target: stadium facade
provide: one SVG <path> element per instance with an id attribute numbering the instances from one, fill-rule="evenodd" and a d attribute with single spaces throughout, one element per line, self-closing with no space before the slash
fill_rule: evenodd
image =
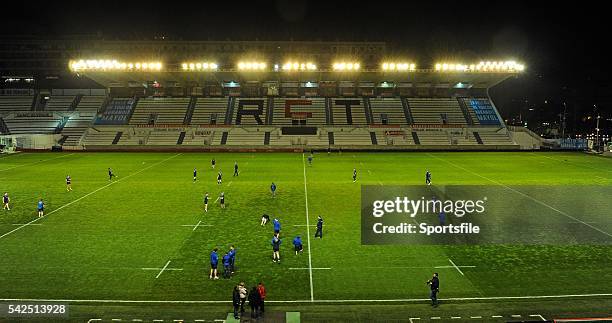
<path id="1" fill-rule="evenodd" d="M 405 59 L 397 59 L 383 42 L 185 41 L 117 41 L 82 39 L 42 40 L 6 37 L 0 46 L 1 93 L 0 98 L 0 129 L 5 144 L 22 148 L 48 149 L 53 146 L 76 150 L 165 149 L 214 150 L 254 149 L 269 150 L 331 149 L 454 150 L 507 150 L 540 148 L 541 138 L 525 129 L 506 126 L 488 93 L 489 88 L 521 72 L 524 66 L 513 61 L 442 62 L 427 66 Z"/>

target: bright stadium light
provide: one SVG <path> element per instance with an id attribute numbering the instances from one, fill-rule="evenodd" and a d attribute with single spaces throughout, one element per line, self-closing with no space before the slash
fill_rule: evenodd
<path id="1" fill-rule="evenodd" d="M 181 64 L 181 66 L 184 71 L 208 71 L 215 70 L 219 67 L 216 63 L 210 62 L 185 62 Z"/>
<path id="2" fill-rule="evenodd" d="M 267 64 L 264 62 L 246 61 L 248 62 L 238 62 L 237 66 L 239 70 L 260 71 L 264 70 L 266 68 Z"/>
<path id="3" fill-rule="evenodd" d="M 459 63 L 437 63 L 434 67 L 436 71 L 449 72 L 490 72 L 513 73 L 522 72 L 525 66 L 514 61 L 482 61 L 477 64 L 468 64 L 470 65 Z"/>
<path id="4" fill-rule="evenodd" d="M 282 65 L 282 70 L 287 71 L 313 71 L 317 69 L 316 65 L 310 62 L 294 62 L 290 61 Z"/>
<path id="5" fill-rule="evenodd" d="M 82 59 L 78 60 L 73 60 L 69 61 L 69 69 L 76 72 L 81 71 L 121 71 L 126 70 L 131 71 L 135 68 L 139 70 L 142 68 L 144 70 L 156 70 L 158 71 L 162 69 L 162 62 L 123 62 L 116 60 L 99 60 L 91 59 L 85 60 Z"/>
<path id="6" fill-rule="evenodd" d="M 360 64 L 356 62 L 337 62 L 333 64 L 333 69 L 337 71 L 355 71 L 360 69 Z"/>
<path id="7" fill-rule="evenodd" d="M 384 62 L 383 64 L 382 62 L 382 67 L 383 71 L 388 71 L 392 72 L 397 71 L 399 72 L 404 71 L 414 71 L 416 67 L 416 64 L 412 63 L 402 62 Z"/>

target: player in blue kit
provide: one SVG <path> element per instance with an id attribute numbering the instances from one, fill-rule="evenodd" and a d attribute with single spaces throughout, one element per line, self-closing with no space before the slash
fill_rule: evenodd
<path id="1" fill-rule="evenodd" d="M 280 233 L 281 227 L 280 221 L 276 218 L 273 221 L 274 233 L 276 234 Z"/>
<path id="2" fill-rule="evenodd" d="M 272 181 L 270 188 L 272 195 L 272 197 L 275 197 L 275 193 L 277 188 L 276 184 L 273 182 Z"/>
<path id="3" fill-rule="evenodd" d="M 313 156 L 311 152 L 308 157 L 308 162 L 309 166 L 313 166 L 312 165 Z"/>
<path id="4" fill-rule="evenodd" d="M 278 263 L 280 263 L 280 246 L 282 242 L 278 234 L 275 234 L 271 241 L 271 244 L 273 248 L 273 262 Z"/>
<path id="5" fill-rule="evenodd" d="M 302 241 L 300 236 L 299 235 L 294 238 L 293 243 L 296 256 L 298 253 L 302 253 L 303 251 L 303 246 Z"/>
<path id="6" fill-rule="evenodd" d="M 38 201 L 37 206 L 38 216 L 39 218 L 44 216 L 44 203 L 42 199 L 42 198 Z"/>
<path id="7" fill-rule="evenodd" d="M 218 248 L 214 248 L 210 255 L 210 260 L 211 268 L 210 272 L 209 279 L 219 279 L 217 271 L 218 261 L 219 260 L 217 252 Z"/>

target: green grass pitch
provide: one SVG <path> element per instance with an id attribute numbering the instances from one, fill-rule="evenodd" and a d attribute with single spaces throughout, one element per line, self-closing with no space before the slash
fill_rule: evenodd
<path id="1" fill-rule="evenodd" d="M 243 280 L 250 286 L 262 280 L 268 289 L 268 301 L 315 301 L 360 300 L 366 301 L 428 298 L 425 282 L 434 270 L 440 272 L 442 284 L 441 298 L 481 298 L 598 294 L 612 294 L 612 246 L 608 245 L 554 246 L 550 245 L 412 246 L 362 246 L 360 242 L 360 185 L 423 184 L 425 168 L 432 172 L 434 184 L 491 185 L 549 185 L 557 187 L 583 186 L 588 189 L 566 193 L 574 199 L 591 200 L 611 206 L 612 196 L 605 196 L 612 184 L 612 160 L 578 153 L 359 153 L 316 153 L 312 167 L 307 165 L 301 153 L 25 153 L 0 158 L 0 191 L 10 193 L 12 211 L 0 211 L 0 299 L 19 299 L 186 301 L 229 301 L 233 285 Z M 230 279 L 208 280 L 209 254 L 214 246 L 225 252 L 232 243 L 237 247 L 237 273 Z M 576 223 L 585 232 L 593 235 L 612 234 L 611 212 L 594 214 L 573 207 L 570 202 L 551 206 L 599 229 Z M 263 212 L 279 218 L 282 224 L 281 264 L 271 262 L 272 225 L 261 227 L 259 223 Z M 203 212 L 202 197 L 208 191 L 213 202 L 221 192 L 225 192 L 227 208 L 223 211 L 216 202 L 210 204 L 208 213 Z M 290 240 L 298 234 L 304 238 L 304 253 L 295 257 Z M 325 219 L 324 239 L 314 239 L 314 225 L 319 214 Z M 36 201 L 42 197 L 46 204 L 46 217 L 36 221 Z M 64 177 L 72 175 L 74 192 L 66 192 Z M 110 184 L 107 175 L 107 167 L 112 167 L 118 177 Z M 217 185 L 215 172 L 220 169 L 224 172 L 223 185 Z M 277 197 L 272 198 L 269 189 L 271 181 L 278 185 Z M 240 165 L 240 177 L 232 177 L 234 161 Z M 359 181 L 352 183 L 352 168 L 359 169 Z M 198 168 L 198 181 L 192 183 L 192 169 Z M 211 170 L 210 159 L 217 159 L 217 169 Z M 518 198 L 516 193 L 508 190 L 507 199 Z M 449 258 L 460 267 L 460 271 L 450 265 Z M 548 216 L 564 217 L 550 210 Z"/>

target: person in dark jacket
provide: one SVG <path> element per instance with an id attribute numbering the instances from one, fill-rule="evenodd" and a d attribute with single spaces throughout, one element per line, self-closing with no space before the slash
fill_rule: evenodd
<path id="1" fill-rule="evenodd" d="M 430 294 L 430 298 L 432 301 L 432 306 L 436 307 L 438 306 L 437 295 L 438 291 L 439 293 L 439 282 L 438 273 L 434 273 L 432 278 L 428 281 L 425 283 L 430 286 L 430 290 L 431 290 Z"/>
<path id="2" fill-rule="evenodd" d="M 323 220 L 321 216 L 318 216 L 318 218 L 316 226 L 315 238 L 318 237 L 322 239 L 322 238 Z"/>
<path id="3" fill-rule="evenodd" d="M 223 278 L 230 278 L 231 274 L 231 268 L 230 270 L 231 262 L 231 257 L 228 252 L 223 256 L 222 260 L 224 269 L 223 276 Z"/>
<path id="4" fill-rule="evenodd" d="M 232 301 L 234 312 L 234 318 L 238 320 L 238 319 L 240 319 L 238 312 L 239 314 L 240 304 L 240 294 L 238 288 L 238 286 L 235 286 L 233 292 Z"/>
<path id="5" fill-rule="evenodd" d="M 261 300 L 261 298 L 258 290 L 256 286 L 254 286 L 248 296 L 250 308 L 251 308 L 251 318 L 257 318 L 259 315 L 259 311 Z"/>

